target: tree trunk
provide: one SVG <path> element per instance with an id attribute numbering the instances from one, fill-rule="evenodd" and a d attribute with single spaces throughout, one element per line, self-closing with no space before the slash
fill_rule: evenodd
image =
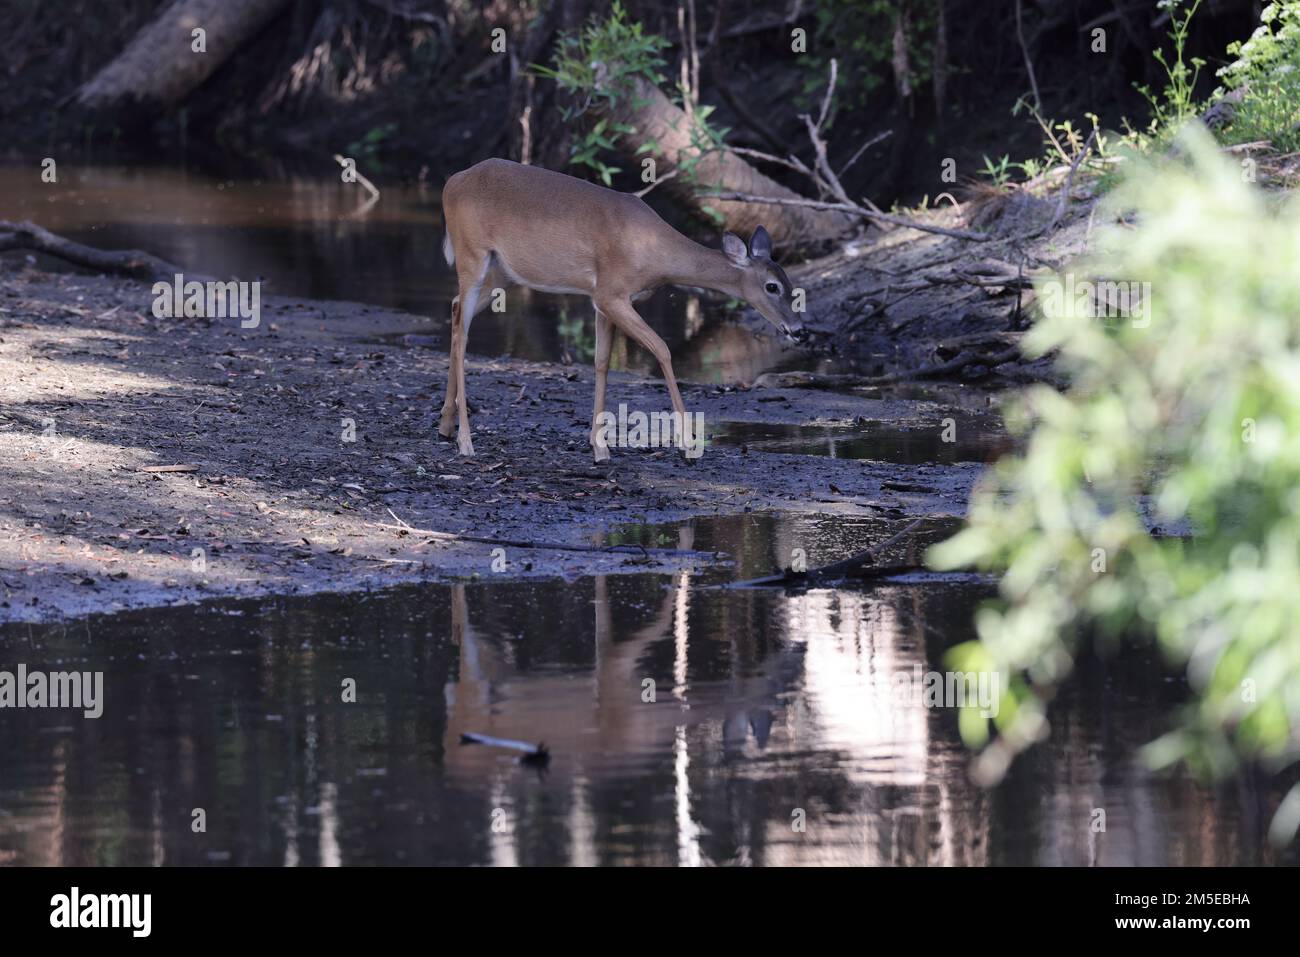
<path id="1" fill-rule="evenodd" d="M 777 246 L 786 249 L 811 246 L 841 238 L 855 230 L 854 219 L 837 212 L 719 200 L 698 194 L 716 190 L 785 199 L 803 198 L 763 174 L 734 154 L 724 151 L 701 152 L 693 143 L 688 117 L 654 85 L 638 79 L 634 90 L 621 98 L 609 114 L 611 120 L 633 128 L 623 135 L 620 146 L 639 163 L 648 155 L 656 160 L 656 178 L 665 183 L 662 187 L 707 221 L 717 222 L 705 212 L 705 207 L 717 210 L 723 216 L 725 228 L 747 239 L 758 225 L 765 225 Z"/>
<path id="2" fill-rule="evenodd" d="M 127 47 L 78 90 L 76 100 L 81 107 L 98 111 L 132 107 L 143 108 L 171 107 L 181 102 L 239 48 L 258 33 L 287 4 L 289 0 L 176 0 L 137 34 Z M 194 29 L 203 29 L 206 52 L 195 52 Z"/>

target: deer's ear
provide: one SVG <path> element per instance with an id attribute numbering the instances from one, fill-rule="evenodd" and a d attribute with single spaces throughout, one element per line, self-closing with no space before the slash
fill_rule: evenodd
<path id="1" fill-rule="evenodd" d="M 764 259 L 770 259 L 772 251 L 771 237 L 762 225 L 756 228 L 751 238 L 749 246 L 749 253 L 753 258 Z"/>
<path id="2" fill-rule="evenodd" d="M 748 260 L 748 253 L 744 241 L 738 236 L 729 232 L 723 234 L 722 249 L 725 255 L 737 266 L 743 266 Z"/>

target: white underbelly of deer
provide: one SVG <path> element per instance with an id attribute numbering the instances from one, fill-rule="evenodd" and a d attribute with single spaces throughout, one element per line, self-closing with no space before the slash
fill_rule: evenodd
<path id="1" fill-rule="evenodd" d="M 673 374 L 670 353 L 662 338 L 641 318 L 632 305 L 666 283 L 708 288 L 747 302 L 787 336 L 799 324 L 793 312 L 791 281 L 771 258 L 771 239 L 761 226 L 747 244 L 734 234 L 724 234 L 721 251 L 701 246 L 670 227 L 639 198 L 540 168 L 491 158 L 451 177 L 442 196 L 447 229 L 443 255 L 457 272 L 459 290 L 452 306 L 451 350 L 447 386 L 438 432 L 449 440 L 455 430 L 460 455 L 474 455 L 466 398 L 465 361 L 467 339 L 473 316 L 493 300 L 493 288 L 520 285 L 540 292 L 589 296 L 596 311 L 595 393 L 590 441 L 596 463 L 609 460 L 608 430 L 603 427 L 606 383 L 614 327 L 654 355 L 661 368 L 673 408 L 674 441 L 692 460 L 702 451 L 702 437 L 692 425 Z"/>
<path id="2" fill-rule="evenodd" d="M 571 295 L 592 295 L 595 288 L 595 268 L 584 269 L 582 276 L 571 278 L 569 282 L 557 282 L 542 278 L 521 276 L 510 264 L 500 252 L 493 250 L 492 263 L 496 265 L 510 283 L 540 292 Z"/>

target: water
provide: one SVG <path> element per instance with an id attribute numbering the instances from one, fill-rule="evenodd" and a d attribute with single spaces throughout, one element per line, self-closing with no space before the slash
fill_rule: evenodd
<path id="1" fill-rule="evenodd" d="M 0 668 L 104 670 L 105 712 L 97 721 L 57 710 L 7 710 L 0 756 L 0 861 L 23 864 L 1154 864 L 1248 864 L 1272 861 L 1263 834 L 1275 793 L 1246 782 L 1218 791 L 1144 770 L 1135 749 L 1164 730 L 1184 691 L 1155 659 L 1134 653 L 1109 663 L 1085 659 L 1075 681 L 1053 706 L 1051 738 L 1025 756 L 1000 786 L 988 792 L 971 783 L 953 712 L 895 698 L 890 681 L 942 667 L 944 649 L 970 638 L 970 611 L 991 589 L 980 581 L 909 578 L 860 589 L 786 591 L 713 587 L 707 583 L 772 570 L 782 543 L 808 542 L 812 561 L 842 556 L 882 530 L 869 524 L 838 528 L 832 520 L 749 516 L 687 523 L 671 532 L 683 546 L 726 546 L 737 564 L 729 571 L 407 587 L 369 596 L 297 598 L 136 612 L 55 626 L 0 628 Z M 521 765 L 512 751 L 459 743 L 463 732 L 545 742 L 553 758 L 545 770 Z M 1106 832 L 1089 830 L 1094 808 L 1106 810 Z M 206 832 L 192 830 L 195 808 L 204 809 Z M 355 682 L 355 704 L 343 701 L 348 681 Z"/>
<path id="2" fill-rule="evenodd" d="M 823 456 L 845 459 L 881 461 L 906 465 L 991 461 L 1013 448 L 1005 432 L 987 424 L 974 425 L 963 422 L 953 430 L 952 441 L 945 441 L 943 428 L 928 424 L 909 427 L 887 422 L 865 421 L 853 426 L 820 426 L 796 424 L 744 422 L 722 422 L 711 430 L 710 442 L 718 445 L 743 446 L 752 451 Z"/>
<path id="3" fill-rule="evenodd" d="M 0 625 L 0 669 L 104 671 L 105 714 L 94 721 L 60 709 L 0 711 L 0 863 L 35 864 L 1252 864 L 1276 861 L 1262 836 L 1280 791 L 1248 778 L 1219 790 L 1145 771 L 1136 749 L 1169 728 L 1185 689 L 1158 660 L 1133 652 L 1108 663 L 1084 657 L 1074 681 L 1053 703 L 1051 738 L 1024 756 L 991 792 L 972 785 L 953 711 L 894 699 L 890 680 L 943 667 L 944 650 L 971 637 L 970 612 L 992 587 L 977 577 L 909 575 L 863 587 L 790 592 L 721 586 L 784 569 L 798 548 L 811 567 L 856 553 L 898 529 L 894 522 L 747 513 L 666 525 L 618 525 L 599 540 L 727 551 L 733 563 L 695 573 L 407 587 L 372 595 L 241 601 L 133 612 L 50 626 Z M 59 186 L 36 185 L 32 165 L 0 178 L 0 218 L 26 218 L 96 246 L 146 248 L 194 270 L 266 279 L 268 293 L 365 301 L 431 317 L 403 346 L 445 349 L 452 276 L 441 260 L 442 225 L 435 190 L 381 184 L 384 199 L 364 218 L 352 218 L 359 194 L 332 170 L 315 175 L 218 176 L 165 168 L 63 167 Z M 1007 442 L 976 394 L 901 386 L 892 396 L 945 405 L 958 422 L 956 443 L 943 442 L 940 428 L 865 422 L 853 427 L 719 424 L 713 440 L 770 453 L 827 455 L 911 464 L 986 461 Z M 748 332 L 717 309 L 681 292 L 662 294 L 642 310 L 673 348 L 678 375 L 700 382 L 747 382 L 766 370 L 849 371 Z M 589 363 L 594 336 L 586 303 L 541 296 L 475 320 L 471 351 Z M 521 765 L 512 751 L 459 744 L 464 732 L 546 743 L 553 758 L 544 770 Z M 953 523 L 934 522 L 887 561 L 912 562 Z M 655 373 L 647 355 L 617 346 L 613 367 Z M 1106 811 L 1106 832 L 1092 833 L 1095 809 Z"/>
<path id="4" fill-rule="evenodd" d="M 444 230 L 437 184 L 410 187 L 379 182 L 382 198 L 363 218 L 355 215 L 364 193 L 359 184 L 346 184 L 327 160 L 318 175 L 215 173 L 169 167 L 61 166 L 58 184 L 40 184 L 38 164 L 0 169 L 0 219 L 30 219 L 55 232 L 104 249 L 142 248 L 197 273 L 262 280 L 265 294 L 356 301 L 403 310 L 429 319 L 416 343 L 445 350 L 456 277 L 441 253 Z M 756 334 L 693 293 L 665 289 L 637 308 L 673 349 L 675 374 L 684 380 L 718 384 L 748 382 L 767 370 L 853 371 L 842 363 L 803 352 L 782 339 Z M 468 349 L 484 356 L 510 355 L 536 361 L 591 362 L 595 344 L 594 319 L 586 298 L 552 296 L 511 289 L 505 313 L 482 312 L 474 321 Z M 648 353 L 619 339 L 610 363 L 613 369 L 658 375 L 658 367 Z"/>

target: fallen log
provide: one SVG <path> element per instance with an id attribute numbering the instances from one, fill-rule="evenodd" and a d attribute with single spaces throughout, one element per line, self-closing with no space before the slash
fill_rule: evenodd
<path id="1" fill-rule="evenodd" d="M 919 569 L 925 567 L 917 563 L 886 565 L 875 564 L 877 558 L 888 548 L 912 536 L 924 523 L 925 519 L 916 519 L 898 532 L 868 549 L 837 562 L 803 571 L 788 569 L 779 574 L 734 583 L 729 587 L 807 587 L 812 585 L 849 579 L 862 580 L 889 576 Z"/>
<path id="2" fill-rule="evenodd" d="M 121 52 L 76 91 L 76 103 L 83 108 L 100 112 L 132 107 L 142 116 L 152 110 L 178 105 L 288 5 L 288 0 L 175 0 L 139 32 Z M 196 30 L 204 30 L 202 50 L 197 49 Z"/>
<path id="3" fill-rule="evenodd" d="M 949 361 L 927 365 L 913 370 L 881 377 L 867 381 L 863 385 L 874 386 L 893 384 L 923 378 L 938 378 L 951 375 L 973 365 L 983 365 L 991 369 L 1021 357 L 1020 347 L 1016 345 L 995 353 L 972 351 L 964 353 Z"/>
<path id="4" fill-rule="evenodd" d="M 618 98 L 616 105 L 605 111 L 610 120 L 627 128 L 619 144 L 626 154 L 640 158 L 650 154 L 658 159 L 657 180 L 665 184 L 663 188 L 700 216 L 710 218 L 705 210 L 710 207 L 722 216 L 724 228 L 748 238 L 760 224 L 766 227 L 777 246 L 786 249 L 806 247 L 843 238 L 856 230 L 856 218 L 839 209 L 810 206 L 807 200 L 763 174 L 730 149 L 701 150 L 699 134 L 692 134 L 692 120 L 653 84 L 638 78 L 630 90 Z M 689 169 L 689 175 L 668 175 Z M 759 203 L 751 202 L 749 196 L 759 196 Z M 782 202 L 773 205 L 770 196 Z"/>
<path id="5" fill-rule="evenodd" d="M 79 266 L 107 273 L 146 281 L 171 280 L 183 271 L 180 267 L 149 253 L 137 250 L 107 251 L 84 245 L 57 235 L 31 222 L 16 223 L 0 220 L 0 252 L 15 250 L 28 250 L 47 254 Z M 203 281 L 210 278 L 196 275 L 191 277 Z"/>

